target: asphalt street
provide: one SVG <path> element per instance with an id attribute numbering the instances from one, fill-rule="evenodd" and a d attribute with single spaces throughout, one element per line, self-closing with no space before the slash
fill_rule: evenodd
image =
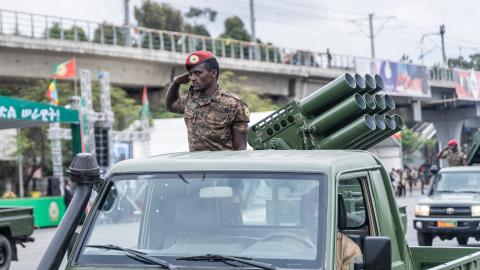
<path id="1" fill-rule="evenodd" d="M 43 229 L 36 229 L 33 235 L 35 242 L 26 244 L 26 248 L 18 247 L 19 255 L 19 262 L 13 262 L 10 269 L 15 270 L 31 270 L 36 268 L 50 241 L 56 229 L 57 228 L 47 228 Z M 408 223 L 406 238 L 409 245 L 414 246 L 418 245 L 417 242 L 416 232 L 413 227 L 414 208 L 417 203 L 422 197 L 419 190 L 414 190 L 412 194 L 407 194 L 406 197 L 397 198 L 397 205 L 407 205 Z M 442 241 L 435 237 L 433 244 L 435 246 L 458 246 L 456 240 Z M 476 241 L 472 238 L 470 238 L 468 244 L 470 246 L 480 246 L 480 242 Z"/>

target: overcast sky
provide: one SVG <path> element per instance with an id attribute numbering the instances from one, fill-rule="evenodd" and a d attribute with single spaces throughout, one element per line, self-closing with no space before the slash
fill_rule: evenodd
<path id="1" fill-rule="evenodd" d="M 421 44 L 420 39 L 424 34 L 438 32 L 441 24 L 446 25 L 446 49 L 447 57 L 457 57 L 461 54 L 465 57 L 480 50 L 480 32 L 477 28 L 480 11 L 480 0 L 460 0 L 456 1 L 438 0 L 399 0 L 395 1 L 365 0 L 361 1 L 355 0 L 255 0 L 255 10 L 257 37 L 266 42 L 272 42 L 275 46 L 324 52 L 328 47 L 332 53 L 370 57 L 370 43 L 366 34 L 368 30 L 368 13 L 374 13 L 374 28 L 377 32 L 375 40 L 376 54 L 377 58 L 395 60 L 399 60 L 403 54 L 409 55 L 414 62 L 421 63 L 418 58 L 422 50 L 429 53 L 425 58 L 425 64 L 441 63 L 441 44 L 439 35 L 428 36 Z M 121 24 L 123 20 L 123 0 L 1 0 L 0 9 L 21 11 L 96 21 L 106 21 Z M 216 22 L 207 24 L 207 27 L 214 37 L 223 31 L 223 22 L 226 17 L 237 15 L 245 22 L 247 28 L 250 29 L 249 16 L 249 0 L 165 0 L 157 2 L 166 2 L 185 12 L 190 6 L 201 7 L 209 7 L 220 12 Z M 129 0 L 132 14 L 134 5 L 140 5 L 142 0 Z"/>

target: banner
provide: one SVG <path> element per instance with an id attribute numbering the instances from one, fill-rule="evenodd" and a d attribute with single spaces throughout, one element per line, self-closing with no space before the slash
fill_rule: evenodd
<path id="1" fill-rule="evenodd" d="M 370 59 L 357 59 L 355 60 L 356 72 L 362 75 L 367 73 L 372 74 L 379 74 L 383 79 L 385 83 L 385 87 L 384 90 L 386 94 L 405 96 L 411 96 L 430 97 L 431 95 L 430 87 L 428 84 L 427 68 L 425 66 L 387 61 Z"/>
<path id="2" fill-rule="evenodd" d="M 91 81 L 91 75 L 89 70 L 81 69 L 80 70 L 81 99 L 80 102 L 80 122 L 81 134 L 82 148 L 82 152 L 89 152 L 95 154 L 95 138 L 93 122 L 92 116 L 93 114 L 92 96 Z"/>
<path id="3" fill-rule="evenodd" d="M 457 69 L 452 73 L 454 74 L 455 88 L 458 99 L 471 100 L 480 100 L 480 72 L 476 72 L 472 70 L 461 70 Z"/>

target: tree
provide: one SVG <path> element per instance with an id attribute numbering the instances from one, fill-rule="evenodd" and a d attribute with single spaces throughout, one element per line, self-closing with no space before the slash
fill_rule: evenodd
<path id="1" fill-rule="evenodd" d="M 52 174 L 50 141 L 47 137 L 47 133 L 48 125 L 43 126 L 26 128 L 21 129 L 17 137 L 17 148 L 16 157 L 23 157 L 24 179 L 24 186 L 26 191 L 36 170 L 41 169 L 47 175 Z M 121 89 L 116 87 L 110 87 L 111 95 L 112 109 L 115 115 L 114 129 L 119 130 L 124 129 L 136 120 L 140 118 L 141 105 L 137 105 L 135 100 L 127 97 L 125 92 Z M 0 95 L 11 96 L 35 101 L 49 103 L 45 95 L 50 81 L 44 80 L 31 82 L 27 85 L 0 88 Z M 57 88 L 59 92 L 59 99 L 61 106 L 68 104 L 69 97 L 73 95 L 74 91 L 72 83 L 57 83 Z M 65 141 L 62 145 L 64 166 L 68 166 L 72 157 L 71 142 Z M 98 111 L 100 107 L 99 86 L 96 81 L 92 84 L 93 106 Z"/>
<path id="2" fill-rule="evenodd" d="M 66 40 L 75 40 L 75 34 L 78 41 L 87 41 L 87 37 L 83 28 L 77 26 L 73 26 L 69 29 L 63 29 L 63 38 Z M 60 27 L 59 23 L 54 23 L 51 27 L 47 29 L 49 35 L 47 36 L 50 38 L 56 39 L 60 39 L 61 37 L 62 28 Z"/>
<path id="3" fill-rule="evenodd" d="M 235 73 L 229 71 L 225 71 L 220 74 L 219 80 L 219 84 L 223 88 L 240 96 L 247 105 L 250 111 L 253 112 L 272 111 L 276 110 L 280 107 L 269 98 L 258 93 L 257 89 L 253 86 L 249 86 L 246 82 L 248 77 L 239 77 L 238 80 L 234 80 Z"/>
<path id="4" fill-rule="evenodd" d="M 476 53 L 469 56 L 469 59 L 466 59 L 461 56 L 457 58 L 449 58 L 448 61 L 448 66 L 451 68 L 472 69 L 477 70 L 475 71 L 480 71 L 480 53 Z"/>
<path id="5" fill-rule="evenodd" d="M 125 34 L 126 28 L 116 27 L 115 25 L 108 23 L 104 22 L 104 23 L 98 25 L 98 26 L 94 31 L 94 42 L 99 43 L 115 45 L 119 45 L 127 43 L 125 41 L 126 34 L 125 36 Z M 102 41 L 102 37 L 103 35 L 103 39 Z"/>
<path id="6" fill-rule="evenodd" d="M 197 21 L 206 18 L 206 23 L 216 21 L 217 11 L 207 8 L 202 9 L 194 7 L 190 7 L 190 9 L 186 14 L 185 12 L 185 17 L 194 21 L 193 25 L 187 22 L 184 24 L 183 31 L 188 33 L 207 36 L 211 36 L 207 29 L 205 24 L 201 24 Z"/>
<path id="7" fill-rule="evenodd" d="M 228 39 L 232 39 L 246 41 L 250 41 L 251 37 L 247 30 L 246 31 L 245 26 L 243 22 L 239 17 L 235 16 L 227 18 L 224 22 L 225 31 L 219 36 L 222 38 Z"/>
<path id="8" fill-rule="evenodd" d="M 417 133 L 412 130 L 408 128 L 404 128 L 401 132 L 401 141 L 403 153 L 403 160 L 405 164 L 413 162 L 413 154 L 417 151 L 421 150 L 425 147 L 432 147 L 436 144 L 436 140 L 432 139 L 425 139 L 420 137 Z"/>
<path id="9" fill-rule="evenodd" d="M 168 4 L 164 3 L 159 4 L 150 0 L 143 0 L 141 7 L 135 7 L 134 12 L 135 18 L 140 26 L 148 28 L 181 32 L 183 27 L 184 21 L 183 17 L 180 11 L 174 8 Z"/>

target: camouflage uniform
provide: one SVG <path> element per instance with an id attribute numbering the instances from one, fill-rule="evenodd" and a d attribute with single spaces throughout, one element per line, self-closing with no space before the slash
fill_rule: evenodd
<path id="1" fill-rule="evenodd" d="M 249 111 L 247 105 L 238 97 L 219 88 L 211 97 L 203 97 L 202 93 L 190 90 L 186 97 L 180 97 L 176 105 L 181 112 L 184 113 L 184 118 L 188 131 L 188 139 L 190 151 L 214 150 L 233 150 L 233 132 L 246 134 L 248 130 L 249 116 Z"/>
<path id="2" fill-rule="evenodd" d="M 449 151 L 444 152 L 444 153 L 441 157 L 441 158 L 445 158 L 448 160 L 449 166 L 462 166 L 466 165 L 466 155 L 462 152 L 460 151 L 454 152 L 450 149 L 447 150 Z"/>

